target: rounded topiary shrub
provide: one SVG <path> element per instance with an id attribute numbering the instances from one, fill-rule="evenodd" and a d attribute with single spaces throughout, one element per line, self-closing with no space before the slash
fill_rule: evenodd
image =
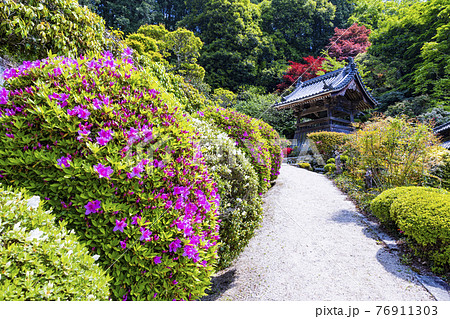
<path id="1" fill-rule="evenodd" d="M 109 295 L 108 277 L 103 269 L 95 263 L 95 258 L 89 255 L 88 249 L 79 243 L 73 231 L 68 232 L 65 227 L 65 223 L 55 224 L 55 217 L 51 215 L 49 211 L 44 211 L 37 196 L 31 197 L 23 191 L 14 193 L 11 189 L 7 190 L 0 186 L 0 301 L 17 300 L 107 300 Z"/>
<path id="2" fill-rule="evenodd" d="M 395 224 L 396 218 L 395 213 L 391 212 L 391 207 L 393 203 L 398 197 L 403 196 L 411 196 L 412 193 L 423 192 L 441 192 L 441 190 L 433 188 L 430 188 L 410 186 L 411 187 L 401 187 L 389 189 L 383 192 L 374 199 L 373 199 L 371 203 L 370 208 L 372 212 L 381 222 L 392 226 Z"/>
<path id="3" fill-rule="evenodd" d="M 240 147 L 246 153 L 259 177 L 260 193 L 265 192 L 269 187 L 271 176 L 271 157 L 267 140 L 262 135 L 256 120 L 246 115 L 233 110 L 219 107 L 212 107 L 208 105 L 204 111 L 204 115 L 207 119 L 211 119 L 215 124 L 221 128 L 232 138 L 236 141 L 236 145 Z"/>
<path id="4" fill-rule="evenodd" d="M 412 237 L 417 244 L 414 247 L 418 253 L 430 259 L 433 263 L 434 269 L 450 271 L 450 193 L 445 191 L 439 190 L 431 192 L 423 188 L 417 188 L 417 190 L 405 196 L 401 196 L 396 199 L 391 206 L 391 215 L 396 216 L 396 222 L 401 231 L 407 236 Z"/>
<path id="5" fill-rule="evenodd" d="M 328 163 L 330 164 L 326 164 L 324 167 L 325 172 L 330 173 L 334 173 L 336 170 L 336 165 L 333 163 Z"/>
<path id="6" fill-rule="evenodd" d="M 210 282 L 210 276 L 216 263 L 218 234 L 217 211 L 219 199 L 214 183 L 207 171 L 203 157 L 195 142 L 195 131 L 170 95 L 158 92 L 151 74 L 144 70 L 137 70 L 126 49 L 121 59 L 114 59 L 108 52 L 101 55 L 71 59 L 62 57 L 25 64 L 18 70 L 10 71 L 2 97 L 0 108 L 0 179 L 5 184 L 22 186 L 43 198 L 53 207 L 57 218 L 65 220 L 92 252 L 100 256 L 99 262 L 113 278 L 111 282 L 111 294 L 114 299 L 149 300 L 196 299 L 203 295 Z"/>
<path id="7" fill-rule="evenodd" d="M 220 229 L 219 268 L 226 268 L 242 251 L 252 237 L 262 218 L 262 201 L 258 193 L 258 177 L 253 167 L 243 152 L 235 146 L 235 142 L 221 130 L 213 125 L 199 119 L 193 119 L 195 126 L 201 134 L 199 136 L 203 153 L 212 176 L 217 185 L 220 196 Z"/>

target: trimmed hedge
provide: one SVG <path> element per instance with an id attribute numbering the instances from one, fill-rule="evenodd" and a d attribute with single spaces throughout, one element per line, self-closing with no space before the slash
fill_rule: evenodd
<path id="1" fill-rule="evenodd" d="M 242 252 L 252 237 L 262 218 L 262 201 L 258 193 L 258 177 L 253 167 L 242 151 L 235 146 L 235 142 L 220 129 L 213 125 L 198 119 L 193 119 L 193 123 L 200 133 L 199 137 L 205 159 L 213 179 L 216 183 L 221 200 L 219 209 L 221 222 L 219 231 L 220 241 L 218 267 L 222 269 L 230 265 L 233 260 Z"/>
<path id="2" fill-rule="evenodd" d="M 333 153 L 346 143 L 350 138 L 349 134 L 334 132 L 313 132 L 306 135 L 314 144 L 317 148 L 321 155 L 324 156 L 324 162 L 336 155 Z"/>
<path id="3" fill-rule="evenodd" d="M 282 149 L 280 145 L 281 141 L 280 137 L 277 131 L 272 128 L 272 126 L 261 120 L 256 120 L 258 124 L 259 129 L 263 138 L 266 139 L 270 155 L 271 163 L 271 172 L 270 181 L 275 181 L 280 173 L 280 170 L 283 156 Z"/>
<path id="4" fill-rule="evenodd" d="M 209 174 L 202 154 L 196 145 L 195 132 L 172 95 L 161 93 L 150 72 L 135 68 L 128 51 L 124 51 L 121 59 L 114 59 L 110 53 L 73 59 L 61 57 L 29 63 L 9 72 L 0 108 L 0 178 L 4 184 L 24 187 L 45 199 L 54 209 L 54 214 L 65 221 L 90 248 L 94 254 L 100 255 L 99 262 L 113 278 L 111 285 L 111 294 L 114 299 L 150 300 L 195 299 L 201 297 L 209 285 L 217 257 L 218 224 L 217 220 L 219 199 L 215 185 Z"/>
<path id="5" fill-rule="evenodd" d="M 51 215 L 49 211 L 44 211 L 38 197 L 29 197 L 25 191 L 14 192 L 10 189 L 6 190 L 0 186 L 0 301 L 23 300 L 107 300 L 109 293 L 108 277 L 105 273 L 95 262 L 95 258 L 89 255 L 88 249 L 79 243 L 73 231 L 67 232 L 64 221 L 55 226 L 55 217 Z"/>
<path id="6" fill-rule="evenodd" d="M 431 260 L 435 270 L 450 270 L 450 193 L 444 190 L 440 189 L 420 187 L 400 187 L 385 191 L 372 201 L 371 208 L 374 214 L 384 223 L 395 225 L 407 236 L 413 239 L 413 247 L 417 253 Z"/>
<path id="7" fill-rule="evenodd" d="M 431 192 L 423 190 L 419 190 L 408 195 L 404 195 L 397 198 L 393 203 L 391 207 L 391 216 L 396 216 L 396 222 L 401 231 L 406 235 L 414 239 L 417 244 L 414 247 L 419 255 L 427 257 L 432 261 L 434 269 L 450 271 L 450 193 L 446 192 Z"/>
<path id="8" fill-rule="evenodd" d="M 442 190 L 433 188 L 425 187 L 421 187 L 412 186 L 408 187 L 401 187 L 389 189 L 383 192 L 374 199 L 371 203 L 370 208 L 373 214 L 383 223 L 393 225 L 396 220 L 396 215 L 391 212 L 391 207 L 393 203 L 398 197 L 403 196 L 410 196 L 416 193 L 422 193 L 426 192 L 433 193 L 438 193 L 443 192 Z"/>

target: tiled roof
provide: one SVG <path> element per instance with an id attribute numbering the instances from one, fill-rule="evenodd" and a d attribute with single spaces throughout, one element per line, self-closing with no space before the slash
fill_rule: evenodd
<path id="1" fill-rule="evenodd" d="M 441 146 L 445 148 L 450 150 L 450 141 L 449 141 L 442 143 Z"/>
<path id="2" fill-rule="evenodd" d="M 450 130 L 450 122 L 446 123 L 434 128 L 434 133 L 440 133 L 447 130 Z"/>
<path id="3" fill-rule="evenodd" d="M 366 89 L 360 76 L 357 70 L 356 65 L 351 59 L 349 63 L 346 67 L 325 74 L 304 82 L 298 82 L 297 86 L 291 94 L 283 98 L 281 102 L 275 104 L 275 108 L 283 108 L 288 105 L 308 100 L 342 90 L 346 86 L 355 78 L 361 85 L 366 94 L 367 98 L 376 106 L 377 102 Z"/>

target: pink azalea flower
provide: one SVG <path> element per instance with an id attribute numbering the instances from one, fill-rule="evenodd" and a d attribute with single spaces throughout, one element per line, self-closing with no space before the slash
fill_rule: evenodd
<path id="1" fill-rule="evenodd" d="M 99 175 L 99 178 L 106 177 L 104 178 L 110 179 L 110 175 L 113 173 L 113 169 L 109 166 L 105 167 L 100 163 L 96 165 L 94 168 Z"/>
<path id="2" fill-rule="evenodd" d="M 181 242 L 177 237 L 174 241 L 169 244 L 169 252 L 176 252 L 178 248 L 182 247 L 181 246 Z"/>
<path id="3" fill-rule="evenodd" d="M 89 202 L 84 206 L 86 209 L 85 215 L 88 215 L 92 213 L 96 213 L 101 206 L 101 201 L 97 200 Z"/>
<path id="4" fill-rule="evenodd" d="M 159 256 L 155 256 L 153 259 L 154 263 L 157 264 L 161 263 L 161 257 Z"/>
<path id="5" fill-rule="evenodd" d="M 126 240 L 122 241 L 120 241 L 120 244 L 122 249 L 126 249 Z"/>
<path id="6" fill-rule="evenodd" d="M 71 167 L 70 166 L 70 164 L 68 162 L 69 158 L 67 157 L 62 157 L 58 159 L 57 158 L 57 162 L 60 167 L 63 168 L 63 164 L 65 168 Z"/>
<path id="7" fill-rule="evenodd" d="M 130 224 L 134 225 L 138 225 L 138 219 L 141 219 L 141 216 L 136 215 L 132 217 L 132 223 Z"/>
<path id="8" fill-rule="evenodd" d="M 140 240 L 143 241 L 149 241 L 150 239 L 150 237 L 152 233 L 151 231 L 142 227 L 141 228 L 140 230 L 142 235 L 141 234 Z"/>
<path id="9" fill-rule="evenodd" d="M 120 220 L 120 221 L 116 219 L 116 225 L 113 230 L 115 233 L 115 231 L 119 231 L 123 232 L 125 227 L 127 226 L 126 219 L 125 217 L 124 219 Z"/>

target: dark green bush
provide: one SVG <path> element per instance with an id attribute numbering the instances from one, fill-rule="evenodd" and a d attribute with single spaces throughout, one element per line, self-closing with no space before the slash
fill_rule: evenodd
<path id="1" fill-rule="evenodd" d="M 407 236 L 412 238 L 418 244 L 413 246 L 418 254 L 429 258 L 432 262 L 435 270 L 443 271 L 441 270 L 450 271 L 450 193 L 445 191 L 433 192 L 422 188 L 399 197 L 392 203 L 391 210 L 391 216 L 396 216 L 396 222 L 400 230 Z"/>
<path id="2" fill-rule="evenodd" d="M 0 186 L 0 301 L 17 300 L 108 300 L 109 291 L 108 278 L 105 273 L 95 262 L 95 258 L 89 255 L 88 249 L 79 243 L 73 231 L 67 231 L 64 222 L 55 225 L 55 218 L 39 204 L 39 196 L 29 197 L 25 191 L 14 192 L 10 189 L 6 190 Z"/>
<path id="3" fill-rule="evenodd" d="M 111 296 L 115 299 L 150 300 L 195 299 L 203 295 L 209 284 L 217 257 L 218 226 L 217 221 L 218 198 L 216 189 L 195 141 L 195 131 L 182 112 L 181 105 L 172 95 L 161 93 L 152 73 L 145 69 L 139 70 L 133 66 L 129 51 L 125 51 L 121 59 L 114 60 L 110 54 L 72 59 L 62 57 L 25 64 L 18 69 L 8 71 L 0 109 L 0 179 L 5 184 L 24 187 L 45 199 L 52 206 L 57 217 L 66 221 L 71 229 L 75 229 L 81 241 L 87 244 L 94 254 L 100 255 L 99 263 L 113 278 L 111 285 Z"/>
<path id="4" fill-rule="evenodd" d="M 102 18 L 84 7 L 80 6 L 76 0 L 3 0 L 0 4 L 0 47 L 6 49 L 8 53 L 19 57 L 23 59 L 32 60 L 47 57 L 49 50 L 54 54 L 76 56 L 84 54 L 88 51 L 94 51 L 99 53 L 106 49 L 120 49 L 121 45 L 110 36 L 105 36 L 105 24 Z"/>

